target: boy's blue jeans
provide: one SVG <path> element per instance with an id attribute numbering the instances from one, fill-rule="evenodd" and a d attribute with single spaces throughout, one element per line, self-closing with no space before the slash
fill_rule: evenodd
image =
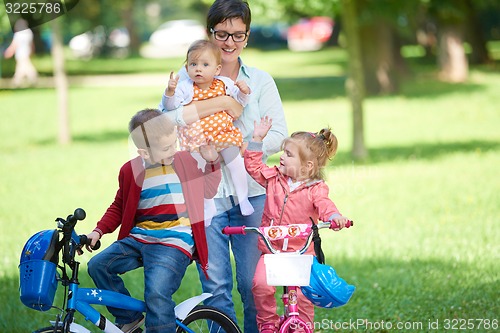
<path id="1" fill-rule="evenodd" d="M 256 211 L 248 217 L 241 215 L 237 199 L 233 197 L 223 198 L 214 198 L 218 214 L 213 218 L 210 226 L 206 230 L 206 234 L 209 252 L 209 264 L 208 273 L 209 277 L 208 281 L 198 266 L 203 291 L 215 295 L 204 301 L 206 305 L 212 306 L 224 312 L 236 322 L 236 318 L 233 300 L 232 301 L 233 276 L 230 258 L 230 249 L 232 250 L 236 266 L 236 275 L 237 289 L 240 294 L 244 310 L 244 333 L 257 333 L 256 312 L 254 300 L 251 288 L 256 266 L 261 254 L 257 246 L 257 234 L 235 235 L 229 236 L 222 234 L 221 229 L 226 226 L 239 226 L 260 227 L 265 199 L 265 195 L 248 198 Z"/>
<path id="2" fill-rule="evenodd" d="M 144 299 L 147 307 L 146 322 L 147 332 L 175 332 L 176 327 L 174 310 L 175 304 L 172 298 L 173 293 L 178 289 L 187 268 L 191 261 L 189 257 L 178 249 L 158 244 L 145 244 L 137 241 L 130 236 L 113 243 L 107 248 L 93 257 L 88 263 L 88 271 L 97 288 L 115 291 L 126 295 L 130 295 L 119 275 L 143 266 L 144 270 Z M 141 313 L 132 311 L 108 307 L 109 312 L 116 317 L 116 324 L 124 324 L 132 322 L 141 317 Z"/>

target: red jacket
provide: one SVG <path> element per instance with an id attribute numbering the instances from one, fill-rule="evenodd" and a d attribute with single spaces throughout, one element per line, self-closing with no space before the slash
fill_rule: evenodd
<path id="1" fill-rule="evenodd" d="M 207 275 L 208 263 L 208 251 L 204 223 L 204 198 L 211 198 L 216 195 L 221 176 L 220 165 L 218 161 L 214 163 L 207 163 L 204 172 L 198 168 L 197 162 L 186 150 L 175 153 L 173 167 L 180 180 L 192 229 L 195 246 L 194 258 L 200 263 L 203 270 Z M 144 164 L 141 156 L 127 162 L 121 167 L 119 175 L 119 187 L 114 200 L 101 219 L 97 224 L 95 231 L 99 232 L 101 235 L 114 232 L 121 225 L 118 236 L 119 241 L 127 236 L 135 225 L 134 220 L 139 201 L 145 174 Z"/>

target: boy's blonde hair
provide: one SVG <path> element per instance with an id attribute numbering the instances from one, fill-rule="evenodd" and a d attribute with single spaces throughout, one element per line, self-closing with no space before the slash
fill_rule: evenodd
<path id="1" fill-rule="evenodd" d="M 147 149 L 151 147 L 151 145 L 157 143 L 161 137 L 169 135 L 173 133 L 175 128 L 175 124 L 168 116 L 157 109 L 153 109 L 147 108 L 136 113 L 131 119 L 129 123 L 129 131 L 132 139 L 137 148 L 142 149 Z"/>
<path id="2" fill-rule="evenodd" d="M 313 167 L 309 174 L 307 175 L 309 179 L 324 179 L 323 169 L 329 159 L 333 158 L 337 151 L 338 143 L 336 136 L 332 133 L 330 128 L 324 128 L 317 133 L 301 131 L 295 132 L 289 137 L 284 140 L 282 144 L 282 149 L 284 149 L 285 145 L 292 142 L 298 145 L 299 151 L 299 157 L 303 165 L 309 161 L 313 161 Z"/>
<path id="3" fill-rule="evenodd" d="M 192 60 L 196 60 L 200 56 L 202 52 L 206 51 L 210 51 L 214 56 L 216 60 L 217 64 L 221 64 L 222 58 L 220 49 L 216 45 L 211 42 L 207 40 L 197 40 L 192 43 L 189 48 L 186 55 L 186 65 L 188 63 L 190 56 Z"/>

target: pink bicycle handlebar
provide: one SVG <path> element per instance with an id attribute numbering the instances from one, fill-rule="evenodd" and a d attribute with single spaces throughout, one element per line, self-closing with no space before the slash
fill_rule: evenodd
<path id="1" fill-rule="evenodd" d="M 246 226 L 232 227 L 227 226 L 223 228 L 222 233 L 227 235 L 242 234 L 246 234 L 245 230 Z"/>
<path id="2" fill-rule="evenodd" d="M 271 253 L 278 253 L 280 250 L 275 249 L 271 243 L 274 240 L 299 237 L 307 239 L 303 248 L 297 252 L 301 253 L 301 254 L 305 252 L 311 243 L 313 234 L 311 225 L 305 224 L 292 224 L 294 225 L 261 227 L 248 227 L 244 226 L 232 227 L 227 226 L 222 229 L 222 233 L 228 235 L 235 235 L 240 234 L 245 235 L 248 233 L 256 233 L 260 236 Z M 328 228 L 332 229 L 336 229 L 337 224 L 333 221 L 327 222 L 320 222 L 316 224 L 318 229 Z M 346 228 L 352 227 L 353 223 L 351 220 L 346 223 Z"/>
<path id="3" fill-rule="evenodd" d="M 233 235 L 240 234 L 245 235 L 246 233 L 246 229 L 245 231 L 246 226 L 242 226 L 234 227 L 227 226 L 223 228 L 222 233 L 228 235 Z M 330 221 L 330 229 L 334 229 L 338 227 L 336 223 L 334 221 Z M 353 221 L 349 220 L 344 227 L 348 228 L 354 225 Z"/>
<path id="4" fill-rule="evenodd" d="M 354 222 L 350 220 L 348 220 L 345 226 L 347 228 L 348 228 L 354 225 Z M 335 223 L 337 222 L 331 221 L 330 224 L 331 222 L 331 227 L 329 228 L 334 229 L 338 227 L 339 226 Z"/>

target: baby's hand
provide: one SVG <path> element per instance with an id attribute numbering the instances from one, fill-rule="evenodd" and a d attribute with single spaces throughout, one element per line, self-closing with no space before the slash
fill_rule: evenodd
<path id="1" fill-rule="evenodd" d="M 252 141 L 257 142 L 262 142 L 262 141 L 272 126 L 272 119 L 267 116 L 266 116 L 262 118 L 261 118 L 260 122 L 254 121 L 254 129 L 253 134 Z"/>
<path id="2" fill-rule="evenodd" d="M 208 162 L 213 162 L 218 159 L 218 154 L 212 141 L 208 140 L 207 139 L 206 144 L 199 146 L 199 151 L 203 159 Z"/>
<path id="3" fill-rule="evenodd" d="M 237 81 L 236 80 L 235 84 L 239 89 L 242 92 L 247 95 L 249 95 L 251 91 L 250 92 L 250 88 L 245 81 L 241 80 Z"/>
<path id="4" fill-rule="evenodd" d="M 169 79 L 167 88 L 165 91 L 165 95 L 168 96 L 173 96 L 175 92 L 176 87 L 179 80 L 179 75 L 176 75 L 174 78 L 174 74 L 173 70 L 170 74 L 170 78 Z"/>

